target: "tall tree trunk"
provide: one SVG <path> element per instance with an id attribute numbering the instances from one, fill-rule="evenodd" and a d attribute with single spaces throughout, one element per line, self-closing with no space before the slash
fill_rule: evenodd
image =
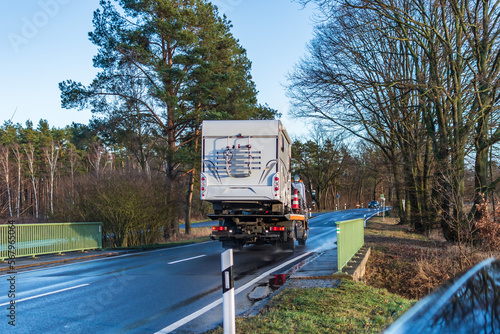
<path id="1" fill-rule="evenodd" d="M 189 180 L 188 189 L 186 197 L 186 202 L 185 223 L 185 234 L 187 235 L 191 234 L 191 214 L 193 193 L 194 187 L 195 175 L 195 171 L 194 164 L 192 169 L 189 173 Z"/>
<path id="2" fill-rule="evenodd" d="M 28 168 L 30 173 L 30 177 L 33 189 L 34 211 L 35 218 L 37 219 L 39 218 L 38 205 L 37 182 L 35 166 L 35 151 L 34 146 L 30 143 L 26 145 L 25 144 L 24 148 L 28 161 Z"/>
<path id="3" fill-rule="evenodd" d="M 50 171 L 49 172 L 49 193 L 50 211 L 53 215 L 54 211 L 53 203 L 54 187 L 54 182 L 57 164 L 58 159 L 59 155 L 59 148 L 57 148 L 54 142 L 51 142 L 51 146 L 49 151 L 49 149 L 45 149 L 45 155 L 48 162 Z"/>
<path id="4" fill-rule="evenodd" d="M 9 213 L 10 217 L 13 217 L 13 214 L 11 200 L 10 174 L 10 162 L 9 160 L 10 156 L 10 152 L 9 148 L 6 147 L 2 147 L 2 149 L 0 153 L 0 162 L 3 168 L 5 176 L 5 179 L 7 191 L 7 196 Z"/>
<path id="5" fill-rule="evenodd" d="M 392 163 L 393 164 L 392 169 L 394 178 L 396 198 L 398 213 L 400 220 L 399 224 L 408 224 L 408 219 L 407 212 L 403 206 L 404 192 L 404 186 L 401 181 L 401 173 L 398 161 L 393 160 Z"/>
<path id="6" fill-rule="evenodd" d="M 16 204 L 16 216 L 18 219 L 20 215 L 21 197 L 21 178 L 22 160 L 22 154 L 18 145 L 17 145 L 13 147 L 13 152 L 16 160 L 17 166 L 17 183 Z"/>
<path id="7" fill-rule="evenodd" d="M 70 163 L 70 171 L 71 179 L 70 196 L 72 202 L 74 198 L 74 178 L 76 159 L 76 155 L 73 149 L 70 149 L 69 155 Z"/>
<path id="8" fill-rule="evenodd" d="M 192 163 L 191 170 L 189 178 L 188 189 L 186 199 L 185 227 L 185 233 L 190 235 L 191 231 L 191 221 L 192 201 L 194 188 L 196 169 L 196 163 Z M 197 156 L 199 143 L 200 129 L 200 120 L 198 116 L 194 133 L 195 142 L 194 145 L 194 151 L 196 158 Z M 198 112 L 201 112 L 201 106 L 202 105 L 198 104 Z"/>

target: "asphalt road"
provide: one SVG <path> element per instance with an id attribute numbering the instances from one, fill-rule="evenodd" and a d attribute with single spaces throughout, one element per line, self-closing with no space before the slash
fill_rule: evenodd
<path id="1" fill-rule="evenodd" d="M 135 253 L 48 268 L 43 268 L 0 276 L 0 315 L 0 333 L 168 333 L 202 333 L 222 322 L 220 255 L 223 250 L 220 243 L 214 241 L 174 248 Z M 279 250 L 270 246 L 250 246 L 234 253 L 234 273 L 237 314 L 249 309 L 254 305 L 247 297 L 256 283 L 274 274 L 282 273 L 302 262 L 315 253 L 334 248 L 336 239 L 335 221 L 347 220 L 373 214 L 375 210 L 357 209 L 322 214 L 310 221 L 310 233 L 306 246 L 297 246 L 295 252 Z M 9 324 L 9 309 L 11 300 L 15 300 L 15 327 Z M 9 291 L 14 288 L 15 298 L 9 297 Z"/>

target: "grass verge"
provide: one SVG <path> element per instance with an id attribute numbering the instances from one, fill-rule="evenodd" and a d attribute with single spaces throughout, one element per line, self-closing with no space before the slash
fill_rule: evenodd
<path id="1" fill-rule="evenodd" d="M 390 324 L 400 315 L 413 305 L 414 301 L 390 293 L 383 289 L 378 289 L 348 280 L 342 280 L 339 286 L 334 288 L 286 289 L 275 297 L 271 301 L 257 316 L 250 318 L 237 318 L 236 328 L 238 333 L 378 333 Z M 208 333 L 215 334 L 223 333 L 222 327 Z"/>

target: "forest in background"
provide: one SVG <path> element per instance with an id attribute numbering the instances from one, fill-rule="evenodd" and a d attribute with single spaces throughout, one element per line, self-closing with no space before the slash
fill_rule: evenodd
<path id="1" fill-rule="evenodd" d="M 147 163 L 141 164 L 141 156 L 126 148 L 124 144 L 106 139 L 106 133 L 95 120 L 88 125 L 76 124 L 62 128 L 50 127 L 46 120 L 40 120 L 36 127 L 29 121 L 24 126 L 7 122 L 0 128 L 0 183 L 0 218 L 5 222 L 13 218 L 17 222 L 61 222 L 94 221 L 104 222 L 104 235 L 113 235 L 107 242 L 112 245 L 121 246 L 154 243 L 160 238 L 166 238 L 180 232 L 176 230 L 169 230 L 168 217 L 173 217 L 176 223 L 185 221 L 189 209 L 191 219 L 204 219 L 212 206 L 199 200 L 199 175 L 201 160 L 199 153 L 194 162 L 190 161 L 178 165 L 180 175 L 172 188 L 167 185 L 166 164 L 162 146 L 153 146 L 148 155 Z M 392 200 L 394 189 L 381 154 L 374 149 L 362 144 L 350 148 L 345 140 L 335 140 L 320 127 L 313 129 L 313 139 L 295 140 L 293 146 L 292 171 L 302 176 L 308 188 L 316 190 L 315 209 L 328 210 L 361 207 L 384 192 L 389 205 Z M 190 170 L 194 163 L 196 173 L 191 204 L 189 200 L 190 190 Z M 167 196 L 166 189 L 175 189 L 174 196 Z"/>

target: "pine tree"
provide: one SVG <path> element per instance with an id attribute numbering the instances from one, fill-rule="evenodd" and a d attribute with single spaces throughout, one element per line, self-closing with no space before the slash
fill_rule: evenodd
<path id="1" fill-rule="evenodd" d="M 195 145 L 199 134 L 199 127 L 203 119 L 252 118 L 273 118 L 275 110 L 257 105 L 255 86 L 250 77 L 250 62 L 246 57 L 245 51 L 231 34 L 229 21 L 219 16 L 216 7 L 203 0 L 145 0 L 119 0 L 120 11 L 109 1 L 102 0 L 101 9 L 94 11 L 94 31 L 89 34 L 91 41 L 100 49 L 94 59 L 94 66 L 102 70 L 88 87 L 70 80 L 60 83 L 62 105 L 66 108 L 82 108 L 91 107 L 93 112 L 101 114 L 109 124 L 133 124 L 128 135 L 142 136 L 140 129 L 147 129 L 157 136 L 155 143 L 162 147 L 156 151 L 162 153 L 165 163 L 164 167 L 167 179 L 167 194 L 171 194 L 175 183 L 184 172 L 181 164 L 185 161 L 182 154 L 177 154 L 184 146 Z M 178 232 L 173 217 L 169 217 L 170 223 L 166 235 Z M 170 198 L 168 205 L 175 205 L 175 198 Z M 144 145 L 151 141 L 148 137 Z"/>

